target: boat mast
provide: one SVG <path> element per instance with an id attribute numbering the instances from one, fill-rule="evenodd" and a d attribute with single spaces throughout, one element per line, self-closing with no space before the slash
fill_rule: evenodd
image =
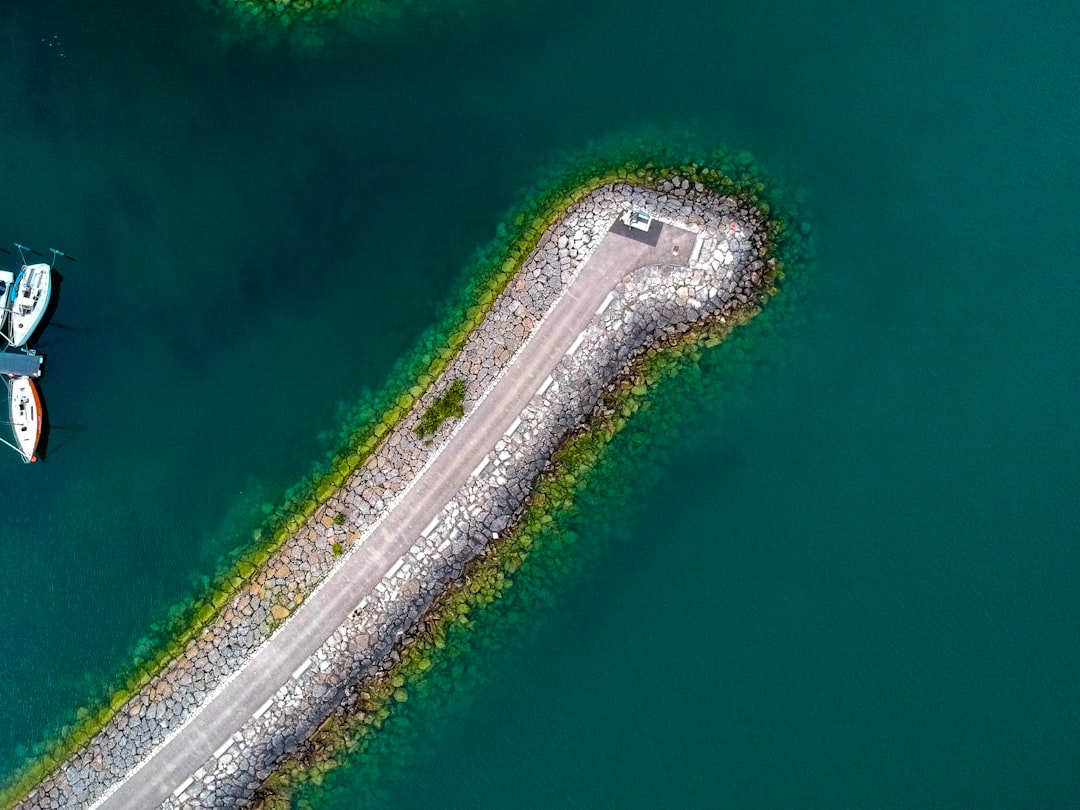
<path id="1" fill-rule="evenodd" d="M 53 248 L 47 249 L 53 254 L 52 259 L 50 263 L 50 271 L 55 267 L 56 260 L 61 257 L 64 257 L 71 261 L 74 261 L 74 259 L 63 252 Z"/>
<path id="2" fill-rule="evenodd" d="M 39 257 L 43 258 L 43 254 L 27 246 L 18 243 L 14 243 L 16 248 L 19 250 L 20 255 L 24 268 L 28 263 L 25 257 L 25 252 L 28 252 Z"/>

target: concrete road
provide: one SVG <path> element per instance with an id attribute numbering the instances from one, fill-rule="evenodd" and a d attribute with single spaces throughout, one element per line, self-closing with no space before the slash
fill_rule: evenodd
<path id="1" fill-rule="evenodd" d="M 465 417 L 465 422 L 437 457 L 360 546 L 245 665 L 232 682 L 188 720 L 181 730 L 151 758 L 143 762 L 111 796 L 97 806 L 114 810 L 157 807 L 255 714 L 289 677 L 340 626 L 364 596 L 374 589 L 394 563 L 413 545 L 424 528 L 456 494 L 479 463 L 492 449 L 592 318 L 604 299 L 626 273 L 648 264 L 686 264 L 697 235 L 665 223 L 655 247 L 613 232 L 607 233 L 574 282 L 481 405 Z"/>

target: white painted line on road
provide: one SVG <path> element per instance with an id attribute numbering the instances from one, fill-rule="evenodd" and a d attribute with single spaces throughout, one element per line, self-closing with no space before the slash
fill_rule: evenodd
<path id="1" fill-rule="evenodd" d="M 183 782 L 174 790 L 172 795 L 175 797 L 179 797 L 192 783 L 194 781 L 194 777 L 189 777 Z"/>
<path id="2" fill-rule="evenodd" d="M 437 516 L 430 521 L 430 522 L 426 527 L 421 533 L 421 537 L 427 538 L 435 527 L 439 522 L 439 518 Z"/>
<path id="3" fill-rule="evenodd" d="M 445 549 L 445 548 L 449 546 L 451 541 L 447 538 L 439 547 L 438 545 L 438 550 L 441 551 Z"/>
<path id="4" fill-rule="evenodd" d="M 235 744 L 235 738 L 231 735 L 228 740 L 221 746 L 215 751 L 213 755 L 215 759 L 219 758 L 230 748 Z"/>
<path id="5" fill-rule="evenodd" d="M 485 457 L 479 465 L 471 473 L 472 477 L 477 477 L 486 467 L 490 461 L 490 457 Z"/>
<path id="6" fill-rule="evenodd" d="M 313 658 L 309 657 L 292 673 L 291 678 L 294 680 L 298 679 L 312 664 L 312 659 Z"/>
<path id="7" fill-rule="evenodd" d="M 387 573 L 386 577 L 391 577 L 399 571 L 405 562 L 404 558 L 400 558 L 391 568 Z"/>
<path id="8" fill-rule="evenodd" d="M 522 421 L 521 417 L 519 417 L 514 420 L 505 432 L 504 435 L 508 436 L 513 434 L 520 425 Z"/>
<path id="9" fill-rule="evenodd" d="M 580 346 L 584 339 L 585 335 L 584 333 L 580 333 L 566 353 L 568 355 L 573 355 Z"/>
<path id="10" fill-rule="evenodd" d="M 542 385 L 537 391 L 537 395 L 543 395 L 553 382 L 553 378 L 549 375 Z"/>
<path id="11" fill-rule="evenodd" d="M 605 311 L 612 301 L 614 297 L 614 292 L 609 292 L 596 312 L 596 314 L 601 314 Z"/>
<path id="12" fill-rule="evenodd" d="M 274 701 L 274 697 L 271 697 L 254 712 L 253 718 L 257 719 L 261 717 L 270 707 Z"/>

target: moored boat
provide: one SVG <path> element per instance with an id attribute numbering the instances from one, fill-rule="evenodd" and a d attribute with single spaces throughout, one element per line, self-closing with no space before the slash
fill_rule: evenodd
<path id="1" fill-rule="evenodd" d="M 29 265 L 24 265 L 16 279 L 10 295 L 10 310 L 7 336 L 12 346 L 21 347 L 25 344 L 39 324 L 49 303 L 52 284 L 52 272 L 49 264 L 40 263 Z"/>
<path id="2" fill-rule="evenodd" d="M 14 286 L 14 275 L 11 271 L 0 269 L 0 301 L 4 305 L 0 307 L 0 335 L 4 334 L 3 329 L 7 319 L 8 313 L 8 304 L 11 292 Z"/>
<path id="3" fill-rule="evenodd" d="M 42 418 L 40 396 L 31 378 L 19 376 L 9 380 L 9 398 L 10 420 L 15 440 L 15 448 L 27 463 L 37 461 L 36 452 L 40 438 Z"/>

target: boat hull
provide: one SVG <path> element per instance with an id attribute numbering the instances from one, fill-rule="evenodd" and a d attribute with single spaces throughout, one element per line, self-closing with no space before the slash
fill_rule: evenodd
<path id="1" fill-rule="evenodd" d="M 0 334 L 4 334 L 3 330 L 8 317 L 10 297 L 14 289 L 14 284 L 15 276 L 11 271 L 5 270 L 0 270 L 0 301 L 3 305 L 0 309 Z"/>
<path id="2" fill-rule="evenodd" d="M 47 264 L 34 264 L 23 267 L 15 281 L 11 296 L 11 303 L 9 316 L 9 339 L 12 346 L 19 347 L 25 345 L 40 323 L 48 305 L 51 294 L 51 267 Z"/>
<path id="3" fill-rule="evenodd" d="M 40 440 L 42 419 L 41 402 L 37 389 L 30 377 L 16 377 L 11 380 L 9 387 L 10 420 L 17 448 L 26 463 L 36 461 L 36 450 Z"/>

